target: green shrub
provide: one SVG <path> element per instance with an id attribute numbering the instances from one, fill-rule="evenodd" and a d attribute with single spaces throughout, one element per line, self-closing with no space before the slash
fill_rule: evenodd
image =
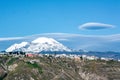
<path id="1" fill-rule="evenodd" d="M 36 62 L 32 64 L 33 63 L 27 62 L 25 63 L 27 63 L 29 67 L 33 68 L 37 68 L 40 74 L 43 73 L 42 69 Z"/>
<path id="2" fill-rule="evenodd" d="M 7 64 L 8 65 L 14 64 L 12 63 L 18 59 L 19 58 L 11 58 Z"/>

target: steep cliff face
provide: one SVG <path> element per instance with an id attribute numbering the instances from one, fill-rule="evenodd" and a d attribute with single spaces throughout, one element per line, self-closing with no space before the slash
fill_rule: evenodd
<path id="1" fill-rule="evenodd" d="M 1 58 L 5 63 L 4 62 L 3 67 L 1 65 L 0 70 L 0 75 L 2 78 L 0 79 L 7 80 L 119 80 L 120 78 L 120 63 L 115 61 L 99 61 L 101 60 L 95 61 L 86 61 L 67 58 L 64 57 L 62 58 L 59 57 L 57 58 L 49 56 L 42 56 L 44 57 L 27 58 L 29 57 L 21 58 L 8 57 L 7 60 L 4 61 L 4 58 Z M 6 64 L 7 68 L 7 70 L 3 68 Z M 7 75 L 5 77 L 5 70 L 6 72 L 7 71 Z M 3 63 L 2 61 L 1 63 Z"/>

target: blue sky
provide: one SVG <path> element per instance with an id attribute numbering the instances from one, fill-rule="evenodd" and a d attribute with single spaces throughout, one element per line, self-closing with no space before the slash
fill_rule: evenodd
<path id="1" fill-rule="evenodd" d="M 0 0 L 0 37 L 16 37 L 29 35 L 45 33 L 71 33 L 89 35 L 106 35 L 119 34 L 120 32 L 120 0 Z M 115 28 L 108 29 L 94 30 L 85 30 L 79 29 L 79 26 L 90 22 L 95 22 L 107 24 L 116 26 L 115 27 Z"/>

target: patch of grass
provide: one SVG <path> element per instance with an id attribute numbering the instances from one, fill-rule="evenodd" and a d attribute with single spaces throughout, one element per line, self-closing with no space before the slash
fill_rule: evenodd
<path id="1" fill-rule="evenodd" d="M 29 62 L 25 62 L 27 63 L 29 67 L 33 68 L 37 68 L 40 74 L 44 72 L 43 71 L 42 69 L 36 62 L 32 64 Z"/>
<path id="2" fill-rule="evenodd" d="M 11 58 L 7 64 L 7 65 L 11 65 L 12 64 L 17 60 L 19 59 L 17 58 Z"/>

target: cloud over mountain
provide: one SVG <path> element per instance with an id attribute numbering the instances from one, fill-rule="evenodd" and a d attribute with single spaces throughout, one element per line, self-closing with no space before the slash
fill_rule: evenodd
<path id="1" fill-rule="evenodd" d="M 108 29 L 116 27 L 113 25 L 101 23 L 93 22 L 88 22 L 90 23 L 86 23 L 79 26 L 79 29 L 91 30 L 95 30 Z"/>
<path id="2" fill-rule="evenodd" d="M 73 49 L 77 49 L 77 50 L 79 49 L 96 51 L 120 51 L 120 34 L 108 35 L 86 35 L 76 34 L 60 33 L 43 33 L 45 34 L 40 34 L 29 36 L 27 36 L 21 39 L 14 40 L 10 40 L 0 41 L 0 50 L 4 50 L 10 46 L 11 45 L 15 43 L 20 43 L 24 41 L 25 42 L 30 42 L 39 37 L 47 37 L 52 38 L 58 41 L 69 48 Z"/>
<path id="3" fill-rule="evenodd" d="M 13 40 L 18 40 L 24 38 L 22 37 L 11 37 L 7 38 L 0 38 L 0 41 L 4 41 Z"/>

